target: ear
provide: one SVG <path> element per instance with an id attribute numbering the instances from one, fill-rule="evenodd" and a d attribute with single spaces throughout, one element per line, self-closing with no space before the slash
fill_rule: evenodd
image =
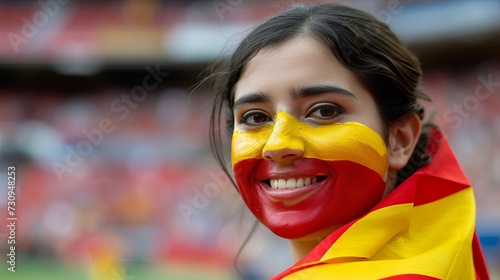
<path id="1" fill-rule="evenodd" d="M 388 145 L 389 165 L 389 170 L 400 170 L 406 165 L 410 158 L 414 150 L 419 138 L 421 130 L 421 122 L 417 114 L 414 114 L 409 120 L 404 123 L 397 123 L 393 125 L 389 129 L 389 141 Z"/>

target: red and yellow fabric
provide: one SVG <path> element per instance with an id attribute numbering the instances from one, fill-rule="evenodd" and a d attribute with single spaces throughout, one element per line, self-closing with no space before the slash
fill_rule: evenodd
<path id="1" fill-rule="evenodd" d="M 444 136 L 437 129 L 433 129 L 428 151 L 432 156 L 432 161 L 427 165 L 420 168 L 366 214 L 340 228 L 331 234 L 304 258 L 274 279 L 403 279 L 489 279 L 482 253 L 475 231 L 475 202 L 472 188 L 460 167 Z"/>

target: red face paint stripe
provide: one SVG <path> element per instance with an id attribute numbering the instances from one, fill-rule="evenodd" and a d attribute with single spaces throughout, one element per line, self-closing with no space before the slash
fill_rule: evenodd
<path id="1" fill-rule="evenodd" d="M 272 189 L 260 181 L 270 179 L 266 172 L 266 161 L 255 159 L 246 159 L 235 164 L 234 169 L 237 186 L 243 199 L 254 215 L 277 235 L 287 238 L 297 238 L 331 226 L 340 227 L 363 215 L 379 202 L 385 187 L 385 183 L 379 174 L 363 165 L 348 161 L 325 161 L 314 159 L 304 159 L 307 163 L 304 168 L 300 168 L 298 172 L 304 172 L 304 170 L 320 170 L 325 178 L 308 198 L 287 206 L 287 200 L 274 200 L 269 197 L 267 189 Z M 305 176 L 316 173 L 299 173 Z"/>

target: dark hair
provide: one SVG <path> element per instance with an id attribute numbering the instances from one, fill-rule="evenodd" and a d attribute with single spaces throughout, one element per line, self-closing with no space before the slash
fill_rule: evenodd
<path id="1" fill-rule="evenodd" d="M 417 113 L 421 120 L 424 115 L 424 110 L 418 99 L 431 100 L 419 87 L 422 72 L 418 59 L 404 46 L 387 25 L 368 13 L 342 5 L 329 3 L 320 5 L 308 4 L 299 4 L 272 17 L 258 26 L 243 39 L 231 56 L 217 65 L 217 70 L 208 79 L 212 79 L 215 96 L 210 123 L 210 141 L 213 152 L 218 162 L 228 175 L 222 144 L 222 134 L 220 128 L 224 111 L 226 107 L 226 131 L 231 135 L 233 131 L 234 119 L 232 108 L 234 101 L 234 86 L 245 68 L 246 63 L 265 47 L 276 46 L 302 34 L 312 36 L 329 47 L 335 56 L 358 80 L 373 96 L 386 131 L 390 125 L 400 122 L 405 122 Z M 428 136 L 425 126 L 412 155 L 403 173 L 398 173 L 398 184 L 409 176 L 421 166 L 429 162 L 430 158 L 425 152 Z"/>

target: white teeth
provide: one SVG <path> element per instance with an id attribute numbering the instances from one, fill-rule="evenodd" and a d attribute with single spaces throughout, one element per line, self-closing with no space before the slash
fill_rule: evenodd
<path id="1" fill-rule="evenodd" d="M 270 184 L 272 188 L 277 189 L 285 189 L 301 187 L 310 185 L 318 182 L 319 178 L 320 177 L 306 177 L 304 178 L 300 178 L 294 179 L 296 178 L 284 179 L 270 179 Z"/>
<path id="2" fill-rule="evenodd" d="M 270 184 L 272 188 L 277 188 L 276 185 L 276 180 L 270 180 Z"/>
<path id="3" fill-rule="evenodd" d="M 284 179 L 280 179 L 279 178 L 278 183 L 276 188 L 286 188 L 286 181 Z"/>
<path id="4" fill-rule="evenodd" d="M 310 178 L 306 178 L 304 181 L 304 186 L 310 185 L 311 183 L 311 179 Z"/>
<path id="5" fill-rule="evenodd" d="M 298 180 L 297 178 L 296 187 L 300 187 L 304 186 L 304 182 L 303 178 L 299 178 Z"/>

